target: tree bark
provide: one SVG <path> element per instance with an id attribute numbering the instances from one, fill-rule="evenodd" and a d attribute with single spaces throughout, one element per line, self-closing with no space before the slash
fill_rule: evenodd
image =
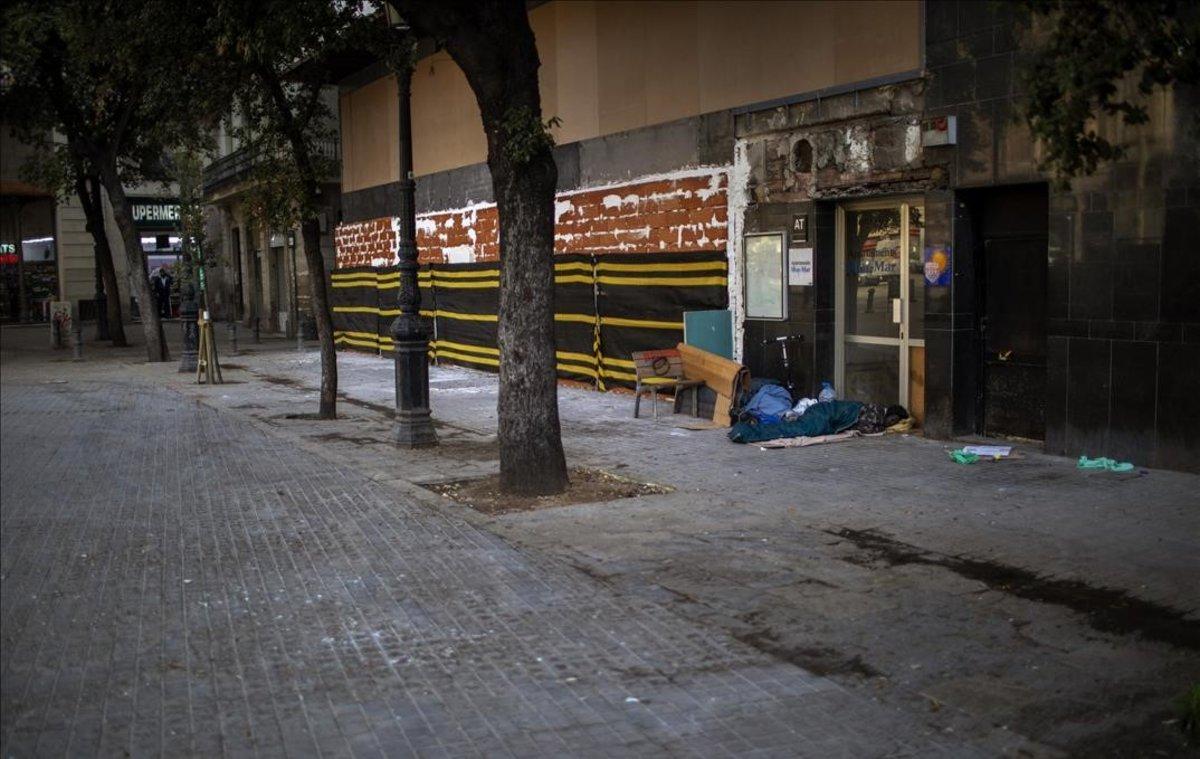
<path id="1" fill-rule="evenodd" d="M 535 495 L 559 493 L 569 485 L 558 413 L 554 326 L 553 211 L 557 172 L 549 139 L 543 134 L 538 75 L 540 64 L 525 4 L 511 0 L 445 0 L 441 3 L 395 0 L 403 16 L 421 32 L 445 41 L 448 52 L 463 71 L 476 96 L 488 142 L 488 160 L 499 217 L 501 272 L 499 327 L 499 400 L 500 488 L 507 493 Z"/>
<path id="2" fill-rule="evenodd" d="M 124 191 L 114 157 L 106 156 L 95 156 L 92 165 L 97 166 L 114 211 L 114 217 L 121 235 L 130 279 L 136 287 L 139 300 L 141 322 L 146 343 L 148 361 L 152 363 L 170 361 L 170 355 L 149 282 L 145 254 L 141 246 L 140 236 L 133 223 L 132 210 Z"/>
<path id="3" fill-rule="evenodd" d="M 320 231 L 318 219 L 311 218 L 303 221 L 301 228 L 313 312 L 320 345 L 321 369 L 321 384 L 318 416 L 322 419 L 336 419 L 338 372 L 328 280 L 320 247 Z M 298 323 L 295 328 L 301 329 Z"/>
<path id="4" fill-rule="evenodd" d="M 336 419 L 337 387 L 337 360 L 328 279 L 320 249 L 320 226 L 316 217 L 303 219 L 301 226 L 309 277 L 313 311 L 320 345 L 322 373 L 318 417 L 322 419 Z M 298 122 L 287 97 L 280 76 L 267 63 L 256 66 L 256 74 L 274 106 L 279 127 L 288 140 L 296 167 L 303 184 L 306 207 L 311 210 L 319 206 L 318 182 L 303 124 Z"/>
<path id="5" fill-rule="evenodd" d="M 568 484 L 558 411 L 554 324 L 553 208 L 557 171 L 549 146 L 521 166 L 504 157 L 504 147 L 489 134 L 489 162 L 498 210 L 500 237 L 501 277 L 498 336 L 500 356 L 498 405 L 501 490 L 511 493 L 538 495 L 562 492 Z"/>
<path id="6" fill-rule="evenodd" d="M 99 268 L 105 296 L 109 335 L 112 345 L 116 347 L 124 347 L 128 345 L 122 322 L 122 306 L 112 253 L 106 233 L 99 179 L 95 176 L 86 176 L 76 173 L 75 180 L 77 193 L 85 214 L 86 228 L 93 238 L 96 266 Z"/>

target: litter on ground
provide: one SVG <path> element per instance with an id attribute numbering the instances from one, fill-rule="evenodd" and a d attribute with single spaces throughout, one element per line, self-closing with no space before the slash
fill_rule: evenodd
<path id="1" fill-rule="evenodd" d="M 1077 468 L 1087 470 L 1105 470 L 1120 473 L 1132 471 L 1135 467 L 1131 462 L 1119 462 L 1111 458 L 1103 457 L 1091 459 L 1084 455 L 1079 458 L 1077 464 Z"/>

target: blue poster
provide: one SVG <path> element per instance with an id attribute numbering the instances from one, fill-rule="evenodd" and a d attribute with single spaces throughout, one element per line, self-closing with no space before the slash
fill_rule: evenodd
<path id="1" fill-rule="evenodd" d="M 925 246 L 924 253 L 924 275 L 927 286 L 949 286 L 951 282 L 951 273 L 952 249 L 949 245 Z"/>

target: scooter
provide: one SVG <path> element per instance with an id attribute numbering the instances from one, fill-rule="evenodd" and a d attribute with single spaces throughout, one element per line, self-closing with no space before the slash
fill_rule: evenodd
<path id="1" fill-rule="evenodd" d="M 790 341 L 795 340 L 798 344 L 802 344 L 804 340 L 804 335 L 784 335 L 779 337 L 769 338 L 762 341 L 762 346 L 768 346 L 773 343 L 778 344 L 781 350 L 781 354 L 784 376 L 784 385 L 795 401 L 797 395 L 796 386 L 792 375 L 788 345 Z"/>

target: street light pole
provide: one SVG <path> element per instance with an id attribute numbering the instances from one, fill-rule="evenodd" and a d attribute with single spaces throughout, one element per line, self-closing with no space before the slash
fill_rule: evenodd
<path id="1" fill-rule="evenodd" d="M 398 302 L 399 314 L 390 328 L 394 346 L 396 409 L 394 436 L 397 443 L 410 448 L 437 445 L 437 439 L 430 411 L 428 364 L 429 336 L 420 316 L 420 293 L 418 281 L 418 253 L 415 241 L 415 182 L 413 172 L 411 114 L 411 82 L 413 67 L 411 48 L 413 41 L 406 26 L 389 4 L 387 8 L 390 25 L 398 38 L 398 44 L 406 46 L 396 68 L 399 114 L 399 204 L 398 261 L 399 279 Z"/>

